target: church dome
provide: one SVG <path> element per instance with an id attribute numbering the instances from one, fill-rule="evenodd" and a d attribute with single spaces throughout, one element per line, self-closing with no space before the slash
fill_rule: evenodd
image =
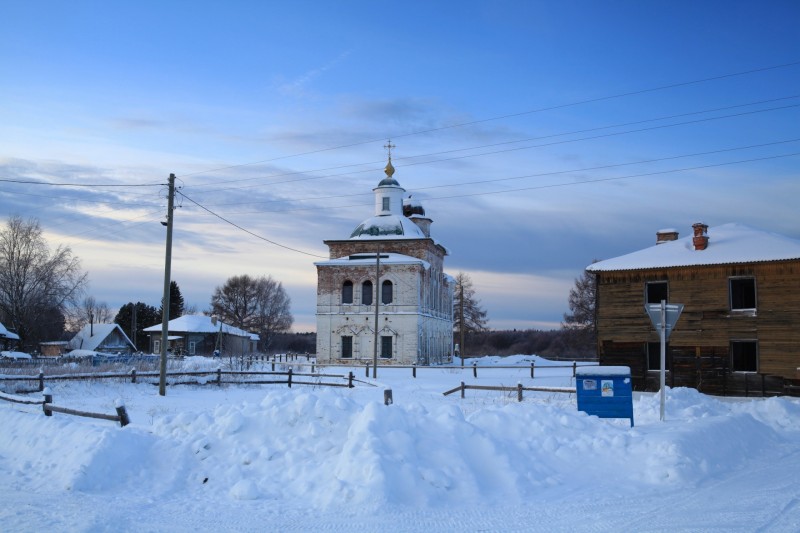
<path id="1" fill-rule="evenodd" d="M 426 236 L 419 227 L 406 217 L 390 214 L 370 217 L 355 228 L 349 239 L 403 239 L 401 238 L 411 239 L 426 238 Z"/>

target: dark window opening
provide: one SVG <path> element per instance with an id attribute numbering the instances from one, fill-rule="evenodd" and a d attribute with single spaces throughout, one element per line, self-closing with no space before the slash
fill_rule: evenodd
<path id="1" fill-rule="evenodd" d="M 393 299 L 393 286 L 392 281 L 386 280 L 382 282 L 382 293 L 381 300 L 383 304 L 387 304 L 392 303 Z"/>
<path id="2" fill-rule="evenodd" d="M 383 211 L 390 211 L 390 198 L 388 197 L 383 197 L 382 200 L 382 205 Z"/>
<path id="3" fill-rule="evenodd" d="M 363 305 L 371 305 L 373 301 L 372 285 L 372 281 L 365 281 L 362 285 L 362 296 L 361 301 Z"/>
<path id="4" fill-rule="evenodd" d="M 731 367 L 733 372 L 758 372 L 758 345 L 757 341 L 733 341 L 731 344 Z"/>
<path id="5" fill-rule="evenodd" d="M 647 342 L 647 362 L 649 371 L 660 371 L 661 367 L 660 362 L 660 342 Z M 669 353 L 669 343 L 666 343 L 665 348 L 665 370 L 670 372 L 671 368 Z"/>
<path id="6" fill-rule="evenodd" d="M 392 343 L 393 337 L 389 336 L 381 336 L 381 358 L 392 358 Z"/>
<path id="7" fill-rule="evenodd" d="M 341 358 L 352 358 L 353 354 L 352 347 L 352 343 L 353 339 L 352 336 L 341 336 Z"/>
<path id="8" fill-rule="evenodd" d="M 342 293 L 342 304 L 353 304 L 353 284 L 350 280 L 343 282 Z"/>
<path id="9" fill-rule="evenodd" d="M 668 302 L 668 282 L 664 281 L 657 282 L 650 282 L 646 283 L 646 304 L 659 304 L 663 300 Z"/>
<path id="10" fill-rule="evenodd" d="M 731 310 L 749 310 L 756 309 L 756 290 L 754 278 L 732 278 L 730 281 L 730 300 Z"/>

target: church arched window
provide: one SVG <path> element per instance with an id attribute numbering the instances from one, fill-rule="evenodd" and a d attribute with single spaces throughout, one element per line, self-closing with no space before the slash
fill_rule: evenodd
<path id="1" fill-rule="evenodd" d="M 381 303 L 386 304 L 392 303 L 393 299 L 393 285 L 391 281 L 387 280 L 382 282 Z"/>
<path id="2" fill-rule="evenodd" d="M 348 280 L 343 283 L 342 290 L 342 304 L 353 304 L 353 285 L 352 281 Z"/>
<path id="3" fill-rule="evenodd" d="M 373 293 L 372 289 L 373 285 L 371 281 L 367 280 L 362 285 L 362 292 L 361 303 L 364 305 L 372 305 L 373 297 Z"/>

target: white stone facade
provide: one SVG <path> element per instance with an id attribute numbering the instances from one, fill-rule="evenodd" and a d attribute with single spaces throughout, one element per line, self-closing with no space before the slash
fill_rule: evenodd
<path id="1" fill-rule="evenodd" d="M 375 189 L 375 215 L 358 226 L 349 239 L 324 241 L 330 248 L 330 260 L 316 263 L 318 274 L 317 299 L 317 358 L 321 362 L 371 361 L 376 354 L 381 363 L 417 364 L 434 364 L 443 362 L 451 358 L 453 345 L 453 301 L 454 279 L 443 272 L 443 263 L 448 251 L 429 236 L 431 219 L 426 218 L 419 204 L 403 212 L 403 188 L 394 180 L 391 159 L 386 169 L 386 176 Z M 377 318 L 377 353 L 375 343 L 376 301 L 378 301 Z"/>

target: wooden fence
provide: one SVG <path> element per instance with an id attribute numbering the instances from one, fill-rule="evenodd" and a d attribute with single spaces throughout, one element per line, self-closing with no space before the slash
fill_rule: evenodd
<path id="1" fill-rule="evenodd" d="M 0 400 L 7 401 L 12 403 L 34 405 L 42 405 L 45 416 L 52 416 L 53 412 L 96 419 L 100 419 L 118 422 L 123 427 L 131 423 L 125 407 L 122 403 L 118 403 L 115 407 L 117 415 L 111 415 L 84 411 L 53 405 L 53 395 L 49 389 L 43 389 L 43 398 L 39 400 L 11 395 L 0 392 Z"/>
<path id="2" fill-rule="evenodd" d="M 195 379 L 186 381 L 169 380 L 168 385 L 196 385 L 215 384 L 219 386 L 226 384 L 286 384 L 290 387 L 294 385 L 304 385 L 353 388 L 355 379 L 353 373 L 349 372 L 347 376 L 335 374 L 307 373 L 295 373 L 291 368 L 284 372 L 256 371 L 224 371 L 219 368 L 214 370 L 167 372 L 166 377 L 178 377 L 182 376 L 195 377 Z M 45 388 L 45 381 L 57 381 L 107 379 L 129 379 L 132 384 L 143 378 L 160 378 L 159 372 L 138 372 L 133 369 L 125 373 L 94 373 L 51 375 L 45 376 L 42 371 L 36 376 L 26 376 L 4 375 L 0 376 L 0 382 L 6 381 L 19 382 L 32 381 L 38 383 L 38 390 L 24 390 L 16 392 L 43 392 Z M 223 376 L 270 376 L 276 379 L 223 380 Z M 337 378 L 343 382 L 330 382 L 318 381 L 326 378 L 332 379 Z M 309 381 L 302 378 L 315 377 L 317 381 Z M 208 376 L 212 379 L 200 379 Z"/>
<path id="3" fill-rule="evenodd" d="M 413 378 L 417 378 L 417 371 L 424 369 L 453 370 L 471 370 L 474 378 L 478 378 L 478 368 L 482 371 L 490 371 L 500 369 L 511 369 L 520 370 L 529 368 L 530 372 L 530 378 L 533 379 L 537 368 L 535 362 L 531 362 L 529 367 L 520 365 L 492 365 L 480 366 L 474 362 L 470 365 L 465 366 L 449 365 L 418 365 L 414 363 L 410 365 L 396 365 L 390 364 L 378 365 L 378 369 L 382 370 L 393 369 L 411 369 Z M 363 360 L 352 362 L 355 364 L 341 364 L 315 363 L 320 367 L 328 367 L 333 368 L 338 367 L 349 368 L 360 364 L 364 364 L 365 376 L 370 378 L 370 369 L 373 368 L 372 362 Z M 574 360 L 571 365 L 553 365 L 539 366 L 538 369 L 563 369 L 568 368 L 572 369 L 572 377 L 575 377 L 578 363 Z M 583 363 L 579 366 L 598 366 L 596 362 Z"/>
<path id="4" fill-rule="evenodd" d="M 523 391 L 549 392 L 562 393 L 576 393 L 575 387 L 523 387 L 520 382 L 516 387 L 499 386 L 477 385 L 467 385 L 462 381 L 459 386 L 443 393 L 444 397 L 459 391 L 462 399 L 465 398 L 465 392 L 467 389 L 505 392 L 517 392 L 518 403 L 523 401 Z"/>

